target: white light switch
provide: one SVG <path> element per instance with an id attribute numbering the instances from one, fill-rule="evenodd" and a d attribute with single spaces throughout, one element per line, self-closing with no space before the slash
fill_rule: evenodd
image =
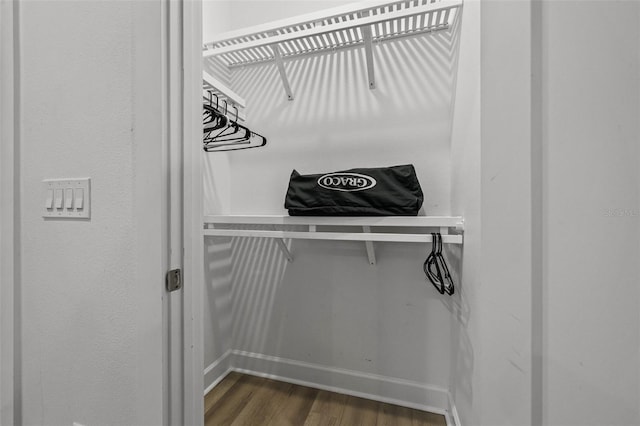
<path id="1" fill-rule="evenodd" d="M 84 191 L 82 188 L 78 188 L 75 192 L 75 201 L 76 209 L 81 210 L 83 209 L 84 201 Z"/>
<path id="2" fill-rule="evenodd" d="M 45 208 L 46 209 L 51 210 L 49 209 L 53 209 L 53 196 L 54 192 L 53 189 L 46 189 Z"/>
<path id="3" fill-rule="evenodd" d="M 65 191 L 65 209 L 69 210 L 73 209 L 74 197 L 73 192 L 74 194 L 74 192 L 73 188 L 66 188 Z"/>
<path id="4" fill-rule="evenodd" d="M 63 203 L 63 189 L 55 189 L 55 197 L 54 201 L 55 201 L 54 205 L 56 209 L 62 209 Z"/>
<path id="5" fill-rule="evenodd" d="M 43 192 L 44 202 L 43 217 L 48 218 L 79 218 L 83 219 L 90 218 L 90 178 L 70 179 L 48 179 L 43 181 Z"/>

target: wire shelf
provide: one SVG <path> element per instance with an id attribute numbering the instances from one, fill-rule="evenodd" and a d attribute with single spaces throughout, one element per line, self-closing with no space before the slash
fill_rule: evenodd
<path id="1" fill-rule="evenodd" d="M 275 51 L 276 45 L 283 59 L 307 54 L 367 44 L 367 32 L 370 31 L 371 42 L 378 42 L 390 39 L 446 29 L 452 26 L 462 5 L 462 1 L 438 0 L 402 0 L 404 1 L 365 2 L 342 8 L 330 9 L 319 14 L 304 15 L 294 20 L 285 20 L 220 35 L 217 39 L 204 44 L 203 57 L 218 56 L 226 65 L 230 67 L 276 60 L 278 55 Z"/>

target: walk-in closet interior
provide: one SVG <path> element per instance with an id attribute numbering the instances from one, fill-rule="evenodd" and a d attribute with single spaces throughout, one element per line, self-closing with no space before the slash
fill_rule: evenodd
<path id="1" fill-rule="evenodd" d="M 230 424 L 229 412 L 242 413 L 243 404 L 253 405 L 248 412 L 263 404 L 228 392 L 244 380 L 255 384 L 255 376 L 317 390 L 337 392 L 337 396 L 314 396 L 302 410 L 309 414 L 308 424 L 349 424 L 347 400 L 382 402 L 381 408 L 368 408 L 368 415 L 389 415 L 401 424 L 458 424 L 455 395 L 464 395 L 472 349 L 460 336 L 460 328 L 470 318 L 460 296 L 475 280 L 466 273 L 475 263 L 473 231 L 469 243 L 469 226 L 477 226 L 479 179 L 478 85 L 479 81 L 478 7 L 465 8 L 460 0 L 349 1 L 213 1 L 203 3 L 204 200 L 205 290 L 204 305 L 205 393 L 223 392 L 205 403 L 206 424 Z M 425 198 L 418 216 L 376 217 L 288 216 L 284 201 L 291 173 L 320 174 L 359 168 L 387 167 L 413 164 Z M 424 264 L 435 243 L 432 233 L 442 234 L 442 249 L 456 290 L 442 293 L 425 276 Z M 229 140 L 217 135 L 226 128 L 209 113 L 213 108 L 251 137 Z M 272 407 L 263 424 L 274 424 L 284 409 Z M 424 410 L 441 416 L 432 422 L 418 420 Z M 295 393 L 289 386 L 283 392 Z"/>
<path id="2" fill-rule="evenodd" d="M 0 426 L 199 425 L 285 425 L 640 426 L 640 40 L 640 2 L 633 0 L 305 0 L 0 1 Z M 290 216 L 285 204 L 294 169 L 302 176 L 327 176 L 320 184 L 368 187 L 372 181 L 338 171 L 413 165 L 424 198 L 417 216 Z M 440 266 L 438 234 L 453 286 L 446 288 L 431 265 Z"/>

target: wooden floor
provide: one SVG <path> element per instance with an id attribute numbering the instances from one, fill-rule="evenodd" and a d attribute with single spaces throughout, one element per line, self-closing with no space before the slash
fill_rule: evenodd
<path id="1" fill-rule="evenodd" d="M 286 383 L 232 372 L 205 397 L 205 426 L 225 426 L 247 425 L 258 426 L 318 426 L 322 425 L 345 426 L 447 426 L 444 416 L 379 402 Z"/>

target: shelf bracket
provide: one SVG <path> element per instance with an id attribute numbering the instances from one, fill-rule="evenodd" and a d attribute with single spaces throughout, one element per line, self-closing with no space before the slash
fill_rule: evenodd
<path id="1" fill-rule="evenodd" d="M 366 25 L 361 28 L 362 31 L 365 50 L 367 68 L 369 87 L 371 89 L 376 89 L 375 80 L 374 70 L 373 51 L 373 40 L 371 27 L 370 25 Z M 369 15 L 368 11 L 360 13 L 361 17 L 365 17 Z"/>
<path id="2" fill-rule="evenodd" d="M 287 260 L 288 262 L 292 262 L 293 261 L 293 257 L 284 239 L 279 238 L 275 238 L 275 240 L 280 249 Z"/>
<path id="3" fill-rule="evenodd" d="M 287 77 L 281 52 L 279 47 L 277 44 L 273 44 L 270 46 L 273 52 L 274 56 L 275 63 L 278 69 L 288 100 L 291 101 L 294 99 L 289 82 Z"/>
<path id="4" fill-rule="evenodd" d="M 372 266 L 376 264 L 376 260 L 374 246 L 372 241 L 365 241 L 366 251 L 367 249 L 367 254 L 369 262 Z M 370 226 L 363 226 L 362 228 L 364 233 L 370 233 L 371 231 Z"/>
<path id="5" fill-rule="evenodd" d="M 289 249 L 285 239 L 283 238 L 279 238 L 275 237 L 274 240 L 288 262 L 293 262 L 293 256 L 290 250 Z M 275 231 L 276 230 L 276 226 L 269 227 Z"/>

